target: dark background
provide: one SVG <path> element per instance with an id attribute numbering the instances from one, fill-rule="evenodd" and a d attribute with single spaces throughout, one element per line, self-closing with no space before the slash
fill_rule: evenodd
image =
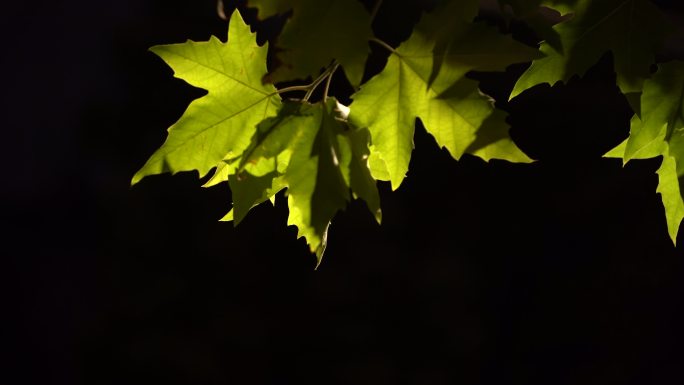
<path id="1" fill-rule="evenodd" d="M 0 384 L 297 384 L 308 382 L 327 384 L 684 384 L 684 253 L 668 239 L 662 205 L 656 190 L 658 159 L 627 164 L 599 157 L 627 136 L 631 112 L 615 86 L 609 54 L 583 78 L 556 87 L 540 86 L 501 106 L 510 112 L 512 134 L 522 149 L 539 161 L 529 166 L 466 157 L 457 163 L 419 127 L 409 176 L 397 192 L 382 184 L 384 223 L 378 227 L 362 204 L 354 203 L 332 223 L 327 251 L 319 270 L 295 229 L 286 227 L 285 201 L 255 209 L 238 228 L 217 221 L 231 207 L 228 187 L 201 189 L 195 173 L 150 177 L 131 189 L 129 179 L 166 137 L 166 129 L 201 92 L 172 77 L 164 63 L 146 50 L 151 45 L 226 36 L 226 23 L 217 17 L 214 1 L 126 0 L 105 2 L 37 0 L 2 4 L 2 65 L 2 223 Z M 379 36 L 394 45 L 406 37 L 425 2 L 386 2 L 375 24 Z M 503 101 L 524 66 L 513 66 L 506 74 L 475 74 L 484 90 Z M 682 20 L 676 1 L 659 1 L 675 20 Z M 382 67 L 383 55 L 374 46 L 369 72 Z M 682 43 L 672 43 L 666 57 L 681 55 Z M 529 31 L 514 25 L 515 36 L 529 40 Z M 340 95 L 347 91 L 339 76 L 332 90 Z M 264 40 L 278 23 L 261 25 Z"/>

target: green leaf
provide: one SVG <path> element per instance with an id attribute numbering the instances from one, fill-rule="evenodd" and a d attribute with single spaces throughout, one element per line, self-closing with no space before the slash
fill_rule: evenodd
<path id="1" fill-rule="evenodd" d="M 290 212 L 287 225 L 295 225 L 298 229 L 298 237 L 305 237 L 311 249 L 320 259 L 326 247 L 328 226 L 332 218 L 338 210 L 344 209 L 349 198 L 349 189 L 345 180 L 345 174 L 349 176 L 349 164 L 342 163 L 338 135 L 342 130 L 341 124 L 335 119 L 333 110 L 334 104 L 329 103 L 311 108 L 313 119 L 307 119 L 300 127 L 300 133 L 292 146 L 292 155 L 284 179 L 288 186 L 288 205 Z"/>
<path id="2" fill-rule="evenodd" d="M 236 160 L 225 159 L 217 165 L 215 170 L 211 177 L 202 187 L 209 188 L 207 187 L 212 187 L 220 183 L 228 181 L 230 175 L 234 174 L 236 172 L 237 168 Z"/>
<path id="3" fill-rule="evenodd" d="M 415 118 L 425 109 L 425 88 L 428 79 L 421 79 L 398 55 L 391 55 L 383 71 L 364 84 L 359 92 L 354 95 L 351 107 L 350 121 L 356 126 L 368 128 L 371 133 L 375 163 L 383 164 L 394 189 L 398 188 L 407 171 L 412 150 Z"/>
<path id="4" fill-rule="evenodd" d="M 277 42 L 278 52 L 277 57 L 280 62 L 268 79 L 279 82 L 305 78 L 318 75 L 321 68 L 328 66 L 334 58 L 341 64 L 347 77 L 352 85 L 356 87 L 360 84 L 369 50 L 368 41 L 372 36 L 370 15 L 359 1 L 351 0 L 298 0 L 291 19 L 286 24 Z"/>
<path id="5" fill-rule="evenodd" d="M 380 199 L 375 179 L 372 177 L 369 164 L 370 150 L 368 146 L 370 139 L 370 133 L 367 129 L 353 129 L 346 132 L 351 145 L 352 159 L 350 163 L 350 186 L 354 195 L 364 200 L 379 225 L 382 219 L 382 214 L 380 204 Z"/>
<path id="6" fill-rule="evenodd" d="M 523 22 L 536 32 L 538 37 L 548 45 L 557 50 L 562 51 L 562 45 L 558 32 L 553 29 L 553 26 L 573 16 L 567 12 L 572 12 L 572 7 L 578 0 L 557 1 L 529 0 L 498 0 L 502 7 L 510 6 L 515 14 L 515 18 Z M 504 19 L 510 19 L 512 15 L 507 12 L 503 12 Z"/>
<path id="7" fill-rule="evenodd" d="M 260 81 L 266 73 L 266 62 L 267 46 L 258 47 L 254 36 L 238 12 L 234 12 L 229 23 L 229 42 L 223 43 L 213 36 L 208 42 L 188 42 L 181 44 L 164 45 L 152 47 L 151 51 L 158 55 L 174 70 L 175 76 L 194 86 L 207 90 L 208 94 L 192 102 L 181 118 L 169 128 L 169 134 L 165 142 L 133 177 L 132 184 L 136 183 L 146 176 L 159 173 L 198 170 L 201 178 L 224 159 L 238 156 L 247 148 L 259 122 L 274 114 L 280 104 L 280 99 L 272 85 L 265 85 Z"/>
<path id="8" fill-rule="evenodd" d="M 382 158 L 378 151 L 371 145 L 369 149 L 370 153 L 368 161 L 368 164 L 371 174 L 375 179 L 385 181 L 390 181 L 391 177 L 388 170 L 385 162 Z"/>
<path id="9" fill-rule="evenodd" d="M 297 226 L 299 237 L 305 237 L 311 249 L 320 259 L 325 248 L 328 225 L 337 211 L 344 208 L 350 197 L 350 188 L 355 197 L 363 198 L 379 223 L 381 216 L 379 195 L 368 166 L 369 144 L 368 130 L 351 128 L 335 109 L 337 103 L 332 98 L 325 104 L 312 104 L 296 102 L 284 102 L 277 115 L 266 119 L 259 124 L 249 147 L 239 160 L 235 160 L 226 165 L 238 171 L 226 174 L 220 167 L 214 177 L 229 181 L 233 199 L 233 208 L 221 221 L 234 220 L 236 226 L 244 218 L 250 209 L 274 197 L 278 191 L 288 187 L 288 203 L 290 210 L 288 224 Z M 211 179 L 212 184 L 219 183 Z"/>
<path id="10" fill-rule="evenodd" d="M 646 159 L 658 156 L 665 152 L 666 146 L 665 140 L 667 135 L 667 123 L 660 124 L 660 127 L 650 127 L 635 114 L 631 121 L 630 135 L 625 144 L 624 152 L 622 156 L 625 163 L 633 159 Z"/>
<path id="11" fill-rule="evenodd" d="M 237 226 L 244 218 L 250 209 L 274 196 L 285 187 L 284 181 L 279 177 L 278 172 L 274 171 L 262 176 L 254 176 L 246 172 L 237 175 L 233 174 L 228 178 L 234 204 L 232 212 L 235 226 Z"/>
<path id="12" fill-rule="evenodd" d="M 287 167 L 289 162 L 291 152 L 290 145 L 300 135 L 304 132 L 303 127 L 315 125 L 314 107 L 296 102 L 285 101 L 282 105 L 276 116 L 265 119 L 258 124 L 250 145 L 238 160 L 232 162 L 230 166 L 233 172 L 226 172 L 220 166 L 207 185 L 213 185 L 221 181 L 228 181 L 232 192 L 233 208 L 223 221 L 234 220 L 236 226 L 241 222 L 250 209 L 270 199 L 272 201 L 276 194 L 287 186 L 282 175 Z"/>
<path id="13" fill-rule="evenodd" d="M 263 19 L 279 14 L 284 13 L 291 9 L 299 0 L 248 0 L 247 5 L 250 7 L 254 7 L 258 9 L 258 14 L 261 19 Z"/>
<path id="14" fill-rule="evenodd" d="M 655 59 L 655 52 L 662 44 L 663 40 L 669 31 L 669 25 L 657 8 L 649 0 L 577 0 L 573 8 L 574 14 L 572 18 L 554 27 L 560 38 L 559 44 L 554 45 L 543 43 L 540 50 L 547 56 L 534 61 L 528 70 L 523 74 L 514 87 L 511 98 L 536 85 L 546 83 L 552 85 L 559 81 L 567 82 L 573 75 L 582 75 L 608 51 L 612 51 L 618 86 L 627 96 L 641 92 L 643 81 L 650 76 L 649 70 Z"/>
<path id="15" fill-rule="evenodd" d="M 304 115 L 302 103 L 287 101 L 282 104 L 276 116 L 267 118 L 260 122 L 248 148 L 236 159 L 225 160 L 219 164 L 211 178 L 203 187 L 210 187 L 229 180 L 231 175 L 247 171 L 253 176 L 260 177 L 275 172 L 284 172 L 288 162 L 290 153 L 287 147 L 292 140 L 297 131 L 297 122 L 295 118 Z"/>
<path id="16" fill-rule="evenodd" d="M 684 62 L 673 62 L 661 65 L 653 78 L 646 81 L 641 98 L 641 118 L 635 115 L 632 120 L 629 138 L 605 155 L 612 157 L 622 157 L 625 163 L 633 159 L 642 159 L 663 156 L 663 161 L 658 171 L 659 183 L 657 191 L 661 194 L 665 210 L 669 234 L 673 242 L 676 242 L 677 233 L 684 215 L 684 203 L 680 189 L 681 178 L 684 174 Z"/>
<path id="17" fill-rule="evenodd" d="M 662 163 L 660 167 L 657 171 L 659 182 L 657 192 L 661 194 L 661 198 L 665 209 L 668 233 L 672 241 L 676 244 L 677 236 L 681 222 L 684 217 L 684 201 L 681 194 L 680 187 L 680 181 L 677 173 L 682 171 L 677 169 L 677 160 L 674 156 L 664 155 Z"/>
<path id="18" fill-rule="evenodd" d="M 253 138 L 249 148 L 244 152 L 238 169 L 248 171 L 254 175 L 260 176 L 273 171 L 283 172 L 289 163 L 290 155 L 289 146 L 299 132 L 302 124 L 302 119 L 312 116 L 311 106 L 296 102 L 286 101 L 282 106 L 276 117 L 266 119 L 257 126 L 257 131 Z"/>
<path id="19" fill-rule="evenodd" d="M 463 5 L 449 2 L 446 7 L 424 16 L 409 39 L 398 47 L 389 58 L 384 70 L 364 84 L 353 97 L 350 120 L 355 126 L 368 128 L 372 139 L 371 170 L 378 170 L 374 177 L 384 179 L 388 176 L 394 189 L 398 188 L 407 171 L 413 146 L 414 124 L 417 117 L 421 118 L 428 132 L 434 136 L 440 146 L 446 147 L 454 158 L 458 158 L 475 143 L 478 138 L 493 137 L 491 133 L 499 129 L 487 129 L 489 134 L 477 134 L 487 123 L 488 127 L 502 127 L 504 114 L 492 115 L 494 110 L 491 99 L 478 90 L 477 82 L 464 77 L 471 70 L 495 71 L 504 69 L 511 64 L 530 60 L 538 55 L 537 51 L 514 41 L 509 37 L 498 34 L 495 29 L 479 24 L 459 21 L 459 13 L 454 11 Z M 493 141 L 489 140 L 485 150 L 473 152 L 486 158 L 490 155 L 513 161 L 530 161 L 527 157 L 508 140 L 499 137 Z"/>
<path id="20" fill-rule="evenodd" d="M 482 123 L 480 127 L 476 132 L 475 139 L 465 151 L 465 152 L 479 157 L 487 161 L 494 159 L 504 159 L 513 162 L 526 163 L 531 161 L 529 157 L 522 152 L 513 141 L 509 135 L 509 127 L 505 120 L 505 113 L 499 110 L 494 110 Z"/>
<path id="21" fill-rule="evenodd" d="M 225 216 L 220 219 L 219 220 L 219 221 L 224 222 L 229 222 L 234 220 L 234 211 L 232 208 Z"/>
<path id="22" fill-rule="evenodd" d="M 645 84 L 641 99 L 641 118 L 633 117 L 629 137 L 624 156 L 625 161 L 635 158 L 635 154 L 643 152 L 645 148 L 651 147 L 656 143 L 662 142 L 665 138 L 670 136 L 676 130 L 683 120 L 681 114 L 684 95 L 684 70 L 680 69 L 681 63 L 662 64 L 653 78 Z M 665 151 L 660 148 L 656 156 L 661 154 Z"/>

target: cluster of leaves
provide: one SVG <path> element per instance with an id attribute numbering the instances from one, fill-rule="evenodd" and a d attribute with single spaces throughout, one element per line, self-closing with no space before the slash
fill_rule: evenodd
<path id="1" fill-rule="evenodd" d="M 538 84 L 566 81 L 574 75 L 582 75 L 607 52 L 612 51 L 618 85 L 635 110 L 630 139 L 608 154 L 627 160 L 664 155 L 659 187 L 666 209 L 670 234 L 674 241 L 684 210 L 677 179 L 684 171 L 683 135 L 684 65 L 677 63 L 663 64 L 653 77 L 651 71 L 657 51 L 670 31 L 660 11 L 647 0 L 499 0 L 502 13 L 526 21 L 543 40 L 539 49 L 527 46 L 477 20 L 479 0 L 440 0 L 432 12 L 424 14 L 408 39 L 395 48 L 373 36 L 372 21 L 378 7 L 369 12 L 358 0 L 249 0 L 248 5 L 257 8 L 260 19 L 284 13 L 290 15 L 275 45 L 276 66 L 267 70 L 268 45 L 260 46 L 237 10 L 230 18 L 227 43 L 213 37 L 208 41 L 156 46 L 150 49 L 172 67 L 177 77 L 209 93 L 191 103 L 181 118 L 169 128 L 168 138 L 134 177 L 133 184 L 150 174 L 197 170 L 202 177 L 214 171 L 206 186 L 228 181 L 232 192 L 233 208 L 224 219 L 239 223 L 251 208 L 274 198 L 281 189 L 286 192 L 289 210 L 288 226 L 294 224 L 321 261 L 330 220 L 353 198 L 363 199 L 378 222 L 382 219 L 376 180 L 388 181 L 397 190 L 408 171 L 416 119 L 420 119 L 427 130 L 456 160 L 466 152 L 487 160 L 494 158 L 517 162 L 532 161 L 510 140 L 504 112 L 494 108 L 493 100 L 479 90 L 477 82 L 465 76 L 471 71 L 502 71 L 513 63 L 533 62 L 516 83 L 511 98 Z M 330 80 L 339 67 L 355 90 L 349 108 L 328 95 Z M 369 53 L 369 44 L 379 44 L 390 52 L 385 68 L 363 84 L 365 63 Z M 276 88 L 277 83 L 314 79 L 307 85 Z M 324 87 L 322 99 L 314 103 L 310 100 L 316 88 Z M 284 93 L 303 92 L 303 97 L 283 99 Z"/>

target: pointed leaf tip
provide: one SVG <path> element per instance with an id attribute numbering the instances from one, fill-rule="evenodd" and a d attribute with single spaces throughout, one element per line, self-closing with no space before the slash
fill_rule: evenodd
<path id="1" fill-rule="evenodd" d="M 661 165 L 657 172 L 659 179 L 657 191 L 661 196 L 665 211 L 668 233 L 673 243 L 676 246 L 677 237 L 681 223 L 684 218 L 684 201 L 681 194 L 677 172 L 677 163 L 674 157 L 665 155 Z"/>

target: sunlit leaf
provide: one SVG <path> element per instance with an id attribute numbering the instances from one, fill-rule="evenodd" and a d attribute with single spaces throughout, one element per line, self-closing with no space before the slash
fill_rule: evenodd
<path id="1" fill-rule="evenodd" d="M 511 98 L 538 84 L 548 83 L 552 85 L 559 81 L 567 82 L 573 75 L 582 75 L 606 53 L 611 50 L 617 77 L 617 82 L 622 92 L 631 97 L 641 92 L 643 81 L 650 76 L 650 66 L 655 62 L 655 56 L 669 30 L 667 21 L 656 7 L 649 0 L 577 0 L 567 9 L 560 7 L 564 2 L 558 0 L 542 2 L 566 10 L 572 9 L 572 17 L 554 27 L 559 37 L 557 44 L 542 43 L 541 50 L 546 56 L 533 62 L 529 69 L 520 77 L 511 94 Z"/>
<path id="2" fill-rule="evenodd" d="M 166 141 L 134 176 L 132 181 L 133 185 L 145 176 L 167 172 L 198 170 L 201 177 L 206 174 L 229 154 L 239 154 L 247 148 L 259 122 L 274 114 L 280 103 L 280 98 L 273 86 L 262 84 L 261 79 L 266 72 L 266 62 L 267 46 L 258 47 L 254 36 L 239 14 L 235 12 L 229 21 L 229 40 L 226 44 L 213 37 L 208 42 L 192 42 L 151 47 L 151 51 L 160 56 L 174 70 L 175 76 L 195 86 L 209 91 L 206 95 L 192 102 L 181 118 L 169 128 Z"/>
<path id="3" fill-rule="evenodd" d="M 663 160 L 658 172 L 659 180 L 658 191 L 661 195 L 665 210 L 669 235 L 675 243 L 681 222 L 684 217 L 684 202 L 680 190 L 681 178 L 684 174 L 684 62 L 672 62 L 660 65 L 657 72 L 652 79 L 646 81 L 641 98 L 641 117 L 634 116 L 632 120 L 629 138 L 604 156 L 611 157 L 622 157 L 625 163 L 633 159 L 642 159 L 662 156 Z"/>
<path id="4" fill-rule="evenodd" d="M 376 164 L 371 170 L 380 170 L 374 176 L 379 179 L 389 176 L 393 189 L 397 189 L 407 172 L 412 149 L 415 120 L 420 117 L 428 132 L 434 136 L 440 146 L 445 147 L 457 159 L 479 139 L 488 150 L 472 149 L 473 154 L 518 161 L 530 161 L 506 136 L 500 137 L 489 129 L 486 134 L 477 132 L 487 125 L 491 127 L 502 127 L 504 114 L 493 114 L 492 100 L 478 90 L 478 83 L 464 76 L 471 70 L 503 70 L 512 63 L 529 61 L 537 56 L 537 51 L 521 44 L 487 26 L 458 20 L 461 15 L 462 4 L 453 1 L 444 8 L 425 16 L 408 40 L 399 46 L 389 59 L 383 71 L 363 85 L 353 97 L 350 119 L 358 127 L 369 127 L 373 145 L 372 162 Z"/>

